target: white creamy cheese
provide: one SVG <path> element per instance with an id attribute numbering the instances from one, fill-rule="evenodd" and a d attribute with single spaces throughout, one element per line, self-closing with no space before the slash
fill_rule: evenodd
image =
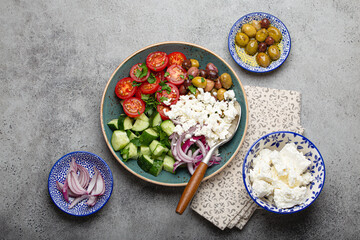
<path id="1" fill-rule="evenodd" d="M 236 100 L 234 90 L 228 90 L 227 101 L 218 101 L 208 92 L 204 92 L 204 90 L 199 87 L 199 93 L 197 97 L 193 95 L 182 95 L 176 104 L 170 106 L 171 110 L 165 113 L 171 120 L 175 120 L 180 123 L 175 127 L 174 131 L 180 135 L 188 131 L 192 126 L 197 126 L 194 135 L 199 136 L 204 135 L 206 138 L 210 147 L 220 140 L 224 140 L 228 132 L 228 130 L 236 116 L 240 114 L 235 108 L 234 103 Z"/>
<path id="2" fill-rule="evenodd" d="M 273 151 L 266 149 L 260 151 L 259 155 L 253 159 L 252 168 L 250 171 L 250 179 L 254 191 L 259 198 L 266 197 L 269 199 L 273 199 L 275 204 L 279 208 L 289 208 L 304 202 L 306 198 L 306 186 L 314 179 L 307 170 L 311 163 L 302 153 L 297 150 L 294 143 L 287 143 L 281 151 Z"/>

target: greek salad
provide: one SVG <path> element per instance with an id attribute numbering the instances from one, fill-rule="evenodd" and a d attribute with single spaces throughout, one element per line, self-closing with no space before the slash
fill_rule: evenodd
<path id="1" fill-rule="evenodd" d="M 230 89 L 233 85 L 231 77 L 228 73 L 219 74 L 217 67 L 212 63 L 208 63 L 204 68 L 200 68 L 199 62 L 195 59 L 189 59 L 181 52 L 168 53 L 157 51 L 149 54 L 143 63 L 135 64 L 130 70 L 129 76 L 119 80 L 115 88 L 115 94 L 120 99 L 124 113 L 117 118 L 109 121 L 107 125 L 113 130 L 111 142 L 114 151 L 120 151 L 123 161 L 136 160 L 140 168 L 157 177 L 163 169 L 174 174 L 177 168 L 183 166 L 192 174 L 215 142 L 225 138 L 232 121 L 240 112 L 233 107 L 236 100 L 234 91 Z M 220 163 L 221 158 L 217 153 L 212 156 L 209 166 Z"/>

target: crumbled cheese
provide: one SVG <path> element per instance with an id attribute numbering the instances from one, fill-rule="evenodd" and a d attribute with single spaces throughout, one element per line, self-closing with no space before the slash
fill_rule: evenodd
<path id="1" fill-rule="evenodd" d="M 307 170 L 311 163 L 302 153 L 297 150 L 294 143 L 287 143 L 281 151 L 273 151 L 266 149 L 260 151 L 259 155 L 253 159 L 252 168 L 250 171 L 250 179 L 254 191 L 259 198 L 266 197 L 273 200 L 275 204 L 278 208 L 289 208 L 304 202 L 306 197 L 306 187 L 313 179 L 309 171 Z"/>
<path id="2" fill-rule="evenodd" d="M 235 107 L 234 104 L 236 100 L 234 90 L 228 90 L 231 100 L 225 101 L 218 101 L 208 92 L 204 92 L 204 90 L 199 87 L 199 93 L 197 97 L 193 95 L 182 95 L 176 104 L 170 106 L 171 110 L 164 113 L 171 119 L 181 123 L 175 126 L 174 131 L 180 135 L 188 131 L 192 126 L 197 126 L 194 135 L 199 136 L 204 135 L 209 143 L 210 147 L 220 140 L 225 139 L 232 122 L 239 113 Z"/>

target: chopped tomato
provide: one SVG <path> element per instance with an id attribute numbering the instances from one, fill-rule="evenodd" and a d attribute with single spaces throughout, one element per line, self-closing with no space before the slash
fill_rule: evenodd
<path id="1" fill-rule="evenodd" d="M 147 67 L 151 69 L 152 71 L 157 72 L 164 70 L 165 68 L 168 64 L 168 57 L 166 53 L 164 52 L 156 51 L 158 52 L 153 52 L 148 55 L 146 59 L 146 63 Z"/>
<path id="2" fill-rule="evenodd" d="M 159 87 L 160 90 L 156 93 L 156 97 L 159 102 L 163 104 L 168 106 L 174 104 L 178 101 L 180 95 L 179 92 L 178 88 L 174 85 L 170 83 L 167 83 L 163 86 Z"/>
<path id="3" fill-rule="evenodd" d="M 187 77 L 187 73 L 186 70 L 179 65 L 174 64 L 167 68 L 167 70 L 165 74 L 165 78 L 171 83 L 177 85 L 181 85 Z"/>
<path id="4" fill-rule="evenodd" d="M 163 121 L 164 120 L 168 120 L 169 118 L 168 116 L 163 113 L 171 110 L 170 107 L 162 105 L 158 105 L 157 107 L 157 111 L 158 111 Z"/>
<path id="5" fill-rule="evenodd" d="M 145 82 L 149 76 L 150 74 L 150 72 L 147 67 L 146 64 L 142 63 L 138 63 L 131 68 L 130 73 L 130 77 L 137 82 Z"/>
<path id="6" fill-rule="evenodd" d="M 135 97 L 139 98 L 140 100 L 142 96 L 140 95 L 143 94 L 141 90 L 141 86 L 139 87 L 138 87 L 135 93 Z"/>
<path id="7" fill-rule="evenodd" d="M 126 99 L 123 103 L 123 109 L 126 115 L 133 118 L 140 116 L 145 110 L 145 103 L 144 101 L 140 99 L 135 97 L 133 97 Z"/>
<path id="8" fill-rule="evenodd" d="M 156 81 L 154 83 L 144 82 L 140 87 L 142 94 L 152 94 L 156 92 L 159 87 L 160 79 L 161 78 L 155 75 Z"/>
<path id="9" fill-rule="evenodd" d="M 169 61 L 169 66 L 175 64 L 181 66 L 182 64 L 186 59 L 185 55 L 183 53 L 179 52 L 174 52 L 168 55 Z"/>
<path id="10" fill-rule="evenodd" d="M 165 72 L 163 71 L 159 71 L 161 72 L 156 72 L 154 73 L 155 77 L 159 77 L 160 79 L 160 81 L 165 81 L 165 76 L 164 78 Z"/>
<path id="11" fill-rule="evenodd" d="M 132 85 L 133 79 L 129 77 L 125 77 L 127 78 L 120 79 L 115 88 L 115 92 L 117 96 L 121 99 L 126 99 L 132 97 L 137 89 L 137 87 Z"/>

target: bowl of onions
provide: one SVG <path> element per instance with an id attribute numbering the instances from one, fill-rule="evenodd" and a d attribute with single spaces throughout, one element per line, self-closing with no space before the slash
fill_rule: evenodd
<path id="1" fill-rule="evenodd" d="M 55 163 L 50 172 L 48 182 L 48 189 L 51 198 L 57 207 L 68 214 L 76 216 L 86 216 L 94 213 L 101 209 L 108 201 L 111 195 L 113 187 L 113 178 L 111 170 L 105 161 L 98 156 L 92 153 L 83 151 L 77 151 L 66 154 Z"/>

